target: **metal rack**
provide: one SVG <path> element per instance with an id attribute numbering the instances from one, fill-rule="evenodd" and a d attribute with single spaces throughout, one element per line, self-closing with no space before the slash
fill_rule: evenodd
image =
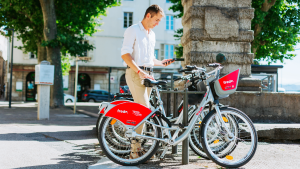
<path id="1" fill-rule="evenodd" d="M 205 94 L 205 92 L 192 91 L 188 91 L 187 87 L 184 91 L 178 91 L 177 89 L 173 90 L 170 89 L 166 90 L 161 90 L 160 93 L 166 93 L 167 95 L 167 106 L 166 110 L 167 114 L 166 113 L 167 117 L 170 116 L 171 109 L 170 104 L 170 94 L 174 94 L 173 109 L 173 118 L 179 117 L 178 116 L 176 109 L 176 105 L 178 98 L 178 94 L 183 94 L 183 116 L 183 120 L 182 124 L 185 126 L 188 126 L 188 94 Z M 182 164 L 185 165 L 189 163 L 189 137 L 187 137 L 182 143 Z M 172 149 L 172 154 L 176 154 L 177 152 L 177 146 L 173 146 Z"/>

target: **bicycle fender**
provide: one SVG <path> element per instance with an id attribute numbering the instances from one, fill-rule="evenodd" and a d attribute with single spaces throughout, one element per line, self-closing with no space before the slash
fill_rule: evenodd
<path id="1" fill-rule="evenodd" d="M 120 121 L 126 125 L 136 126 L 138 124 L 148 116 L 152 111 L 148 108 L 143 105 L 137 103 L 131 102 L 127 102 L 121 104 L 115 105 L 108 110 L 104 110 L 105 114 L 106 117 L 110 117 Z"/>
<path id="2" fill-rule="evenodd" d="M 113 105 L 116 105 L 128 102 L 132 102 L 131 101 L 125 100 L 117 100 L 119 101 L 107 102 L 102 102 L 99 107 L 99 111 L 100 110 L 98 114 L 105 114 L 105 111 L 104 111 L 106 107 L 106 111 L 107 109 L 109 110 L 113 107 L 114 107 Z M 108 107 L 108 105 L 110 105 L 111 103 L 111 106 Z"/>

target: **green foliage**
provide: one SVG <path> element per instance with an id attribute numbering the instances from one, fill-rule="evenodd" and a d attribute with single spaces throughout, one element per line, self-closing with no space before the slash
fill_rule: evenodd
<path id="1" fill-rule="evenodd" d="M 18 48 L 23 50 L 25 52 L 37 52 L 37 45 L 56 47 L 59 47 L 64 56 L 68 53 L 72 56 L 83 56 L 84 51 L 93 50 L 94 46 L 82 42 L 85 38 L 86 35 L 91 35 L 97 32 L 97 28 L 101 26 L 100 22 L 100 16 L 105 16 L 107 8 L 119 5 L 118 0 L 55 0 L 57 31 L 57 38 L 52 41 L 44 41 L 43 29 L 44 25 L 43 16 L 39 0 L 19 1 L 21 0 L 1 0 L 0 5 L 0 27 L 7 27 L 14 28 L 16 33 L 17 33 L 18 39 L 22 40 L 23 46 Z M 7 34 L 1 33 L 6 36 L 11 36 L 10 30 Z M 62 61 L 64 62 L 65 57 L 62 57 Z"/>
<path id="2" fill-rule="evenodd" d="M 180 13 L 174 16 L 176 18 L 181 18 L 183 15 L 183 6 L 181 4 L 181 0 L 169 0 L 174 4 L 168 9 L 171 10 L 174 12 L 178 12 Z M 175 52 L 176 58 L 180 58 L 183 57 L 183 48 L 181 44 L 179 44 L 179 45 L 175 47 Z M 175 40 L 180 40 L 183 35 L 183 30 L 182 28 L 177 30 L 176 29 L 174 36 L 177 39 Z"/>
<path id="3" fill-rule="evenodd" d="M 277 0 L 273 6 L 266 12 L 264 12 L 261 10 L 263 2 L 266 0 L 252 0 L 252 7 L 255 9 L 254 18 L 252 21 L 251 28 L 254 31 L 258 24 L 261 28 L 261 32 L 257 32 L 252 43 L 252 49 L 255 54 L 256 60 L 265 60 L 270 63 L 279 60 L 282 62 L 286 59 L 291 59 L 296 55 L 292 54 L 286 54 L 290 51 L 294 51 L 294 48 L 297 43 L 300 42 L 299 34 L 300 26 L 300 22 L 299 18 L 300 12 L 299 8 L 300 4 L 300 0 Z M 183 17 L 183 8 L 181 4 L 181 0 L 169 0 L 174 4 L 169 9 L 180 13 L 175 17 Z M 178 38 L 182 37 L 182 33 L 178 29 L 174 37 Z M 179 54 L 182 52 L 182 47 L 177 47 L 175 52 Z M 270 4 L 271 0 L 268 1 Z"/>
<path id="4" fill-rule="evenodd" d="M 183 12 L 183 7 L 181 1 L 182 0 L 170 0 L 171 4 L 172 3 L 174 4 L 168 9 L 174 11 L 174 12 L 178 12 L 180 13 L 174 16 L 176 18 L 180 18 L 182 17 L 184 13 Z"/>
<path id="5" fill-rule="evenodd" d="M 279 60 L 283 63 L 284 59 L 291 59 L 296 55 L 292 54 L 287 54 L 288 51 L 294 51 L 294 48 L 297 43 L 300 42 L 299 35 L 298 37 L 300 26 L 300 21 L 298 16 L 300 15 L 299 7 L 300 1 L 296 0 L 276 1 L 274 5 L 266 12 L 263 12 L 261 9 L 264 0 L 257 0 L 252 2 L 252 7 L 255 8 L 255 15 L 252 21 L 252 30 L 254 30 L 257 26 L 261 27 L 261 32 L 254 32 L 257 34 L 252 44 L 252 49 L 255 48 L 257 49 L 255 55 L 257 60 L 265 60 L 270 63 Z"/>
<path id="6" fill-rule="evenodd" d="M 69 71 L 71 70 L 70 58 L 68 54 L 66 52 L 66 55 L 62 55 L 61 59 L 62 71 L 62 75 L 65 76 L 69 75 Z"/>
<path id="7" fill-rule="evenodd" d="M 176 58 L 180 58 L 183 57 L 183 48 L 181 44 L 179 44 L 179 45 L 175 47 L 175 52 Z M 176 40 L 180 40 L 183 35 L 183 28 L 176 30 L 175 33 L 174 38 L 175 36 Z"/>

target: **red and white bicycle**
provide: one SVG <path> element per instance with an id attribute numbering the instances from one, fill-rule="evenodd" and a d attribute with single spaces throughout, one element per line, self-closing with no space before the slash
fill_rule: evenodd
<path id="1" fill-rule="evenodd" d="M 211 112 L 206 114 L 201 124 L 201 143 L 204 150 L 209 158 L 221 166 L 234 168 L 242 166 L 249 162 L 255 153 L 257 145 L 257 134 L 252 122 L 246 114 L 236 109 L 228 107 L 219 107 L 219 98 L 227 96 L 235 92 L 238 84 L 239 74 L 239 69 L 219 78 L 220 71 L 223 67 L 219 64 L 210 64 L 207 66 L 216 68 L 207 74 L 205 69 L 194 66 L 186 66 L 186 71 L 188 71 L 205 86 L 205 94 L 201 95 L 201 102 L 196 111 L 192 116 L 188 126 L 176 125 L 172 125 L 165 116 L 165 112 L 157 85 L 166 84 L 162 81 L 152 81 L 148 79 L 144 79 L 146 87 L 153 87 L 156 91 L 159 105 L 156 109 L 152 111 L 146 107 L 137 103 L 125 101 L 118 101 L 110 103 L 102 103 L 100 108 L 101 112 L 104 116 L 99 127 L 99 136 L 100 146 L 109 159 L 119 164 L 129 166 L 137 165 L 145 162 L 151 158 L 159 148 L 160 144 L 173 146 L 178 144 L 188 137 L 194 127 L 195 128 L 200 115 L 203 115 L 203 110 L 206 105 L 211 105 Z M 130 151 L 133 140 L 140 143 L 141 147 L 139 157 L 140 158 L 130 159 Z M 115 137 L 117 132 L 113 126 L 116 123 L 121 124 L 119 129 L 123 130 L 123 134 L 118 137 L 118 144 L 112 142 L 111 135 Z M 145 123 L 142 134 L 137 134 L 135 130 Z"/>

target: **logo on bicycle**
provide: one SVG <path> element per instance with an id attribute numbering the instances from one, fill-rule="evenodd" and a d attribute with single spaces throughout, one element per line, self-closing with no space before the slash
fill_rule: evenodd
<path id="1" fill-rule="evenodd" d="M 133 115 L 138 116 L 142 116 L 142 114 L 138 111 L 134 111 L 133 109 Z"/>
<path id="2" fill-rule="evenodd" d="M 201 107 L 199 111 L 199 113 L 198 111 L 196 115 L 199 115 L 202 111 L 203 107 Z"/>
<path id="3" fill-rule="evenodd" d="M 234 82 L 233 80 L 228 80 L 230 81 L 223 81 L 224 84 L 228 84 Z"/>
<path id="4" fill-rule="evenodd" d="M 120 113 L 124 114 L 128 114 L 129 113 L 125 110 L 119 110 L 118 108 L 117 112 Z"/>

